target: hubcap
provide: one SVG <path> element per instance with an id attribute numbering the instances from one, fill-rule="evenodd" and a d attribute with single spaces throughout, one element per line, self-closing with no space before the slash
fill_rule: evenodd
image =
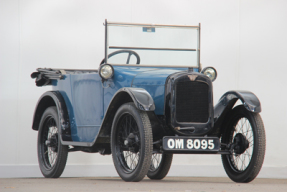
<path id="1" fill-rule="evenodd" d="M 235 144 L 234 151 L 236 154 L 240 154 L 244 153 L 247 148 L 249 147 L 249 143 L 245 136 L 243 134 L 239 133 L 238 132 L 234 138 L 233 143 Z"/>
<path id="2" fill-rule="evenodd" d="M 45 143 L 48 147 L 50 147 L 53 152 L 57 152 L 58 150 L 58 137 L 57 133 L 53 134 L 51 137 L 50 139 L 49 137 L 48 141 L 47 139 Z"/>
<path id="3" fill-rule="evenodd" d="M 126 139 L 124 141 L 124 145 L 128 147 L 131 152 L 137 153 L 139 150 L 139 145 L 138 140 L 139 142 L 138 136 L 133 134 L 134 133 L 130 133 Z"/>

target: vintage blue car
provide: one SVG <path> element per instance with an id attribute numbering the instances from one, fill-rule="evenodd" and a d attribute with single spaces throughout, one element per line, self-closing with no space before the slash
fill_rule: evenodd
<path id="1" fill-rule="evenodd" d="M 38 158 L 41 171 L 44 176 L 50 178 L 58 178 L 62 173 L 66 164 L 68 152 L 79 151 L 94 153 L 98 152 L 103 155 L 112 154 L 114 165 L 120 177 L 126 181 L 141 181 L 146 175 L 151 179 L 162 179 L 167 175 L 172 162 L 173 154 L 221 154 L 224 168 L 228 176 L 235 182 L 250 182 L 257 176 L 262 166 L 265 154 L 265 135 L 264 126 L 260 116 L 261 109 L 260 100 L 250 91 L 230 91 L 224 94 L 216 105 L 213 104 L 213 87 L 212 82 L 217 78 L 217 71 L 212 67 L 202 68 L 200 62 L 200 26 L 140 24 L 109 22 L 105 21 L 105 56 L 97 70 L 61 69 L 40 68 L 30 76 L 36 79 L 36 86 L 42 86 L 51 85 L 53 90 L 43 94 L 39 100 L 35 109 L 32 129 L 38 131 Z M 242 101 L 242 105 L 235 105 L 238 100 Z"/>

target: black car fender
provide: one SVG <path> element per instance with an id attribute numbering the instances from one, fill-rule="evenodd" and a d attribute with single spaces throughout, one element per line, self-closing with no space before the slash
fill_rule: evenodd
<path id="1" fill-rule="evenodd" d="M 138 109 L 144 111 L 151 112 L 155 110 L 155 105 L 153 99 L 149 93 L 144 89 L 142 88 L 125 87 L 118 90 L 113 97 L 108 107 L 104 117 L 103 123 L 102 123 L 98 137 L 103 137 L 110 136 L 111 128 L 114 117 L 119 107 L 125 103 L 129 102 L 133 102 Z"/>
<path id="2" fill-rule="evenodd" d="M 222 131 L 220 127 L 222 127 L 222 123 L 223 124 L 225 119 L 228 118 L 228 115 L 237 101 L 239 99 L 240 99 L 245 108 L 250 112 L 259 113 L 261 112 L 261 105 L 259 100 L 255 94 L 251 92 L 247 91 L 228 91 L 221 97 L 218 103 L 214 108 L 214 123 L 215 121 L 213 132 L 217 132 L 217 133 Z"/>
<path id="3" fill-rule="evenodd" d="M 116 92 L 118 93 L 123 91 L 128 93 L 133 100 L 134 103 L 139 110 L 146 111 L 154 111 L 155 109 L 155 105 L 152 97 L 151 96 L 145 89 L 141 88 L 123 88 Z"/>
<path id="4" fill-rule="evenodd" d="M 59 129 L 61 136 L 61 141 L 71 141 L 71 137 L 70 122 L 67 107 L 64 99 L 62 95 L 59 91 L 49 91 L 42 94 L 42 95 L 39 99 L 36 106 L 34 113 L 34 115 L 32 125 L 32 129 L 34 130 L 38 130 L 41 119 L 42 116 L 45 110 L 49 107 L 54 106 L 57 108 L 59 119 L 60 125 L 60 129 Z"/>

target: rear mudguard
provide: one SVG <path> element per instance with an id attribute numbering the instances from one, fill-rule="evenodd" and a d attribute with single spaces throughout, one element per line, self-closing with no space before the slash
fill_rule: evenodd
<path id="1" fill-rule="evenodd" d="M 35 109 L 34 114 L 32 128 L 34 130 L 38 130 L 42 115 L 47 108 L 52 106 L 56 106 L 58 113 L 59 118 L 60 126 L 61 141 L 71 141 L 71 139 L 70 122 L 66 104 L 64 99 L 62 95 L 59 91 L 48 91 L 43 94 L 39 99 Z"/>
<path id="2" fill-rule="evenodd" d="M 214 126 L 213 133 L 218 134 L 222 132 L 221 127 L 224 121 L 228 116 L 229 112 L 230 112 L 237 101 L 239 99 L 240 99 L 245 108 L 250 112 L 259 113 L 261 112 L 261 105 L 259 100 L 255 94 L 251 92 L 247 91 L 229 91 L 224 94 L 220 99 L 217 105 L 215 106 L 214 111 L 214 122 L 215 122 Z"/>

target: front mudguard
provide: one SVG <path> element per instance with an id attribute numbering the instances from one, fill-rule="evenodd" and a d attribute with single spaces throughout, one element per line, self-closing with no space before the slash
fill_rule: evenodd
<path id="1" fill-rule="evenodd" d="M 153 99 L 149 93 L 144 89 L 140 88 L 131 88 L 128 87 L 120 89 L 117 93 L 122 92 L 127 92 L 132 99 L 135 105 L 139 110 L 146 111 L 154 111 L 155 109 L 155 105 Z"/>
<path id="2" fill-rule="evenodd" d="M 222 127 L 224 122 L 228 117 L 229 112 L 230 112 L 237 101 L 239 99 L 240 99 L 245 108 L 250 112 L 259 113 L 261 112 L 261 105 L 259 100 L 255 94 L 251 92 L 247 91 L 229 91 L 224 94 L 220 99 L 217 105 L 215 106 L 214 111 L 214 129 L 213 133 L 218 134 L 216 135 L 221 134 L 221 133 L 223 129 Z"/>
<path id="3" fill-rule="evenodd" d="M 155 111 L 155 105 L 153 99 L 149 93 L 144 89 L 140 88 L 126 87 L 119 89 L 115 94 L 111 100 L 106 112 L 98 135 L 94 143 L 101 143 L 101 137 L 104 138 L 109 138 L 111 133 L 111 129 L 113 120 L 116 113 L 120 106 L 124 104 L 129 102 L 133 102 L 135 105 L 135 107 L 142 111 L 151 112 Z M 108 140 L 110 143 L 109 139 Z"/>

